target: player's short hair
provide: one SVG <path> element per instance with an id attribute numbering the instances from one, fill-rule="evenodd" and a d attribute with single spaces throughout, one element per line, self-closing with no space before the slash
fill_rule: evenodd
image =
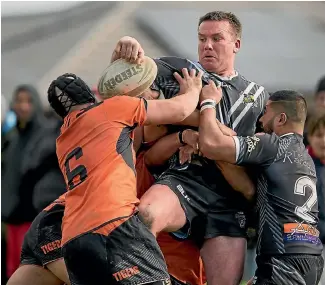
<path id="1" fill-rule="evenodd" d="M 305 99 L 303 95 L 297 91 L 291 90 L 281 90 L 273 93 L 268 99 L 272 102 L 271 105 L 272 108 L 279 112 L 283 112 L 287 115 L 287 119 L 292 122 L 304 124 L 306 120 L 307 114 L 307 104 Z"/>
<path id="2" fill-rule="evenodd" d="M 237 38 L 241 38 L 242 32 L 242 25 L 240 21 L 236 15 L 230 12 L 218 11 L 214 11 L 210 12 L 201 17 L 200 17 L 198 26 L 200 26 L 202 22 L 209 21 L 228 21 L 229 23 L 232 27 L 234 31 Z"/>
<path id="3" fill-rule="evenodd" d="M 315 133 L 316 132 L 322 128 L 325 128 L 325 112 L 324 112 L 317 114 L 312 116 L 312 117 L 308 119 L 307 129 L 307 133 L 309 136 L 313 136 Z"/>

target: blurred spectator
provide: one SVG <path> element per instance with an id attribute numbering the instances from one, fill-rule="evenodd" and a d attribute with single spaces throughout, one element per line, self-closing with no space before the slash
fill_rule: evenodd
<path id="1" fill-rule="evenodd" d="M 7 248 L 7 275 L 9 278 L 19 265 L 20 253 L 23 238 L 31 223 L 39 211 L 46 205 L 65 191 L 64 181 L 59 169 L 55 151 L 55 140 L 58 134 L 58 122 L 54 123 L 45 118 L 42 111 L 39 95 L 34 87 L 27 85 L 19 85 L 13 95 L 13 100 L 12 109 L 15 113 L 17 118 L 17 122 L 7 148 L 3 153 L 2 158 L 2 162 L 4 166 L 4 171 L 2 177 L 2 197 L 1 201 L 2 217 L 2 221 L 7 224 L 6 234 Z M 50 191 L 52 191 L 51 195 L 46 194 Z"/>
<path id="2" fill-rule="evenodd" d="M 9 109 L 9 106 L 7 101 L 4 95 L 1 95 L 1 152 L 2 152 L 7 148 L 9 141 L 10 136 L 9 134 L 14 128 L 16 124 L 16 116 L 14 112 Z"/>
<path id="3" fill-rule="evenodd" d="M 310 118 L 307 129 L 309 145 L 308 150 L 314 161 L 316 169 L 317 181 L 317 190 L 319 209 L 319 222 L 320 236 L 323 243 L 325 244 L 325 111 L 320 114 Z"/>
<path id="4" fill-rule="evenodd" d="M 311 108 L 309 108 L 307 117 L 306 122 L 306 126 L 304 136 L 304 141 L 305 145 L 309 145 L 308 138 L 307 126 L 311 116 L 316 113 L 320 113 L 325 112 L 325 76 L 318 81 L 315 92 L 314 100 L 314 104 L 312 104 Z"/>
<path id="5" fill-rule="evenodd" d="M 319 223 L 318 227 L 320 232 L 320 239 L 325 246 L 325 109 L 323 112 L 310 118 L 307 128 L 308 138 L 309 143 L 308 150 L 314 161 L 316 169 L 317 181 L 317 191 L 319 210 Z M 324 271 L 319 284 L 325 285 L 325 273 Z M 325 247 L 323 250 L 323 256 L 325 259 Z"/>
<path id="6" fill-rule="evenodd" d="M 325 112 L 325 76 L 319 80 L 316 90 L 315 99 L 316 112 Z"/>

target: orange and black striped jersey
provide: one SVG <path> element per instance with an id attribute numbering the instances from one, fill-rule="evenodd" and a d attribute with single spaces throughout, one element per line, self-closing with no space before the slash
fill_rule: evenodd
<path id="1" fill-rule="evenodd" d="M 132 215 L 139 201 L 136 194 L 135 155 L 133 148 L 133 131 L 135 127 L 144 123 L 146 118 L 146 100 L 124 96 L 118 96 L 93 105 L 81 110 L 71 112 L 64 120 L 60 135 L 57 140 L 57 152 L 60 168 L 64 176 L 68 191 L 66 195 L 66 206 L 62 226 L 62 245 L 73 238 L 87 232 L 97 229 L 113 220 Z"/>

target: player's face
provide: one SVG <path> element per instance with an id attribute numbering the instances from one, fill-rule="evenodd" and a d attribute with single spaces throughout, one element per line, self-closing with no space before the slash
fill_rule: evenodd
<path id="1" fill-rule="evenodd" d="M 325 127 L 324 125 L 319 128 L 319 129 L 315 131 L 313 135 L 307 137 L 313 150 L 316 156 L 320 159 L 325 159 Z"/>
<path id="2" fill-rule="evenodd" d="M 274 111 L 271 106 L 270 101 L 266 104 L 265 112 L 263 116 L 259 120 L 262 125 L 263 129 L 265 133 L 272 133 L 274 130 L 274 120 L 276 116 L 275 112 Z"/>
<path id="3" fill-rule="evenodd" d="M 13 105 L 13 108 L 16 114 L 19 121 L 24 122 L 28 122 L 30 119 L 33 113 L 33 104 L 32 99 L 29 93 L 25 91 L 22 91 L 17 94 L 17 95 Z"/>
<path id="4" fill-rule="evenodd" d="M 205 21 L 200 24 L 198 31 L 198 41 L 199 39 L 198 49 L 199 61 L 206 70 L 210 72 L 214 72 L 222 75 L 222 73 L 230 68 L 233 68 L 235 54 L 237 53 L 240 47 L 240 39 L 237 39 L 234 32 L 232 27 L 228 21 Z"/>

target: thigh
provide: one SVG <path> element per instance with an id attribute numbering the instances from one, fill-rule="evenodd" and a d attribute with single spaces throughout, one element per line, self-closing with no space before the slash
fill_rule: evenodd
<path id="1" fill-rule="evenodd" d="M 209 186 L 205 182 L 201 174 L 201 169 L 195 169 L 192 168 L 184 170 L 171 169 L 167 171 L 156 180 L 156 185 L 165 185 L 171 190 L 178 199 L 180 205 L 186 217 L 184 226 L 178 230 L 173 232 L 172 235 L 179 239 L 187 239 L 190 235 L 190 233 L 199 233 L 199 235 L 204 234 L 206 227 L 206 218 L 211 201 L 211 197 L 215 195 Z"/>
<path id="2" fill-rule="evenodd" d="M 47 264 L 46 268 L 50 271 L 61 280 L 64 281 L 65 284 L 70 284 L 70 282 L 67 270 L 63 257 L 59 259 Z"/>
<path id="3" fill-rule="evenodd" d="M 217 236 L 219 237 L 212 238 L 205 241 L 201 250 L 201 254 L 203 261 L 208 284 L 216 285 L 220 284 L 227 285 L 234 285 L 239 284 L 243 274 L 245 257 L 246 247 L 246 240 L 243 238 L 232 237 L 222 236 Z"/>
<path id="4" fill-rule="evenodd" d="M 9 280 L 7 284 L 8 285 L 45 285 L 43 284 L 50 285 L 60 285 L 64 283 L 59 279 L 52 273 L 48 270 L 42 267 L 33 265 L 22 265 L 16 270 Z"/>
<path id="5" fill-rule="evenodd" d="M 144 223 L 151 229 L 152 233 L 156 236 L 159 232 L 164 231 L 175 231 L 181 228 L 185 225 L 186 221 L 186 217 L 180 201 L 177 195 L 172 191 L 173 187 L 170 183 L 166 184 L 156 184 L 150 187 L 148 191 L 142 196 L 140 200 L 140 204 L 138 208 Z"/>

